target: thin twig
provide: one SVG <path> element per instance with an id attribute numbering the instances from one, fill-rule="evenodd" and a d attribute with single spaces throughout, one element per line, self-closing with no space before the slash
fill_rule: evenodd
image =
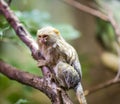
<path id="1" fill-rule="evenodd" d="M 99 18 L 105 21 L 110 22 L 114 29 L 117 37 L 117 41 L 118 41 L 120 45 L 120 28 L 116 21 L 115 20 L 115 19 L 112 14 L 112 13 L 109 8 L 107 8 L 108 14 L 105 14 L 101 12 L 100 11 L 87 6 L 80 3 L 80 2 L 73 0 L 63 0 L 63 1 L 76 8 L 82 11 L 94 16 Z"/>
<path id="2" fill-rule="evenodd" d="M 107 88 L 108 87 L 112 85 L 114 85 L 120 83 L 120 79 L 114 80 L 114 77 L 113 79 L 98 85 L 97 86 L 92 88 L 88 90 L 84 90 L 86 91 L 84 92 L 86 96 L 91 94 L 95 92 L 100 90 L 101 89 Z"/>
<path id="3" fill-rule="evenodd" d="M 119 59 L 118 60 L 118 71 L 116 76 L 115 79 L 116 80 L 120 79 L 120 45 L 119 47 L 118 43 L 115 43 L 114 45 L 117 51 Z"/>
<path id="4" fill-rule="evenodd" d="M 101 12 L 100 11 L 87 6 L 80 3 L 80 2 L 73 0 L 63 0 L 63 1 L 76 8 L 84 12 L 99 18 L 105 21 L 110 22 L 114 29 L 118 39 L 119 45 L 120 43 L 120 28 L 116 21 L 115 20 L 112 14 L 109 9 L 107 10 L 109 10 L 108 13 L 109 14 L 105 14 Z"/>
<path id="5" fill-rule="evenodd" d="M 77 1 L 73 0 L 63 0 L 63 1 L 76 8 L 82 11 L 94 16 L 99 18 L 105 21 L 109 21 L 108 17 L 106 15 L 99 11 L 91 8 L 82 4 Z"/>
<path id="6" fill-rule="evenodd" d="M 120 27 L 114 17 L 112 12 L 111 12 L 109 8 L 108 9 L 108 14 L 109 22 L 110 22 L 112 26 L 115 31 L 115 33 L 118 44 L 120 44 Z"/>

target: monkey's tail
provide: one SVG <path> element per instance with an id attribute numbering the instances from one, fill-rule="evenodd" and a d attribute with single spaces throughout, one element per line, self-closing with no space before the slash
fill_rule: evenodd
<path id="1" fill-rule="evenodd" d="M 79 82 L 77 86 L 75 88 L 76 95 L 78 100 L 80 104 L 87 104 L 87 102 L 85 98 L 82 86 L 80 82 Z"/>

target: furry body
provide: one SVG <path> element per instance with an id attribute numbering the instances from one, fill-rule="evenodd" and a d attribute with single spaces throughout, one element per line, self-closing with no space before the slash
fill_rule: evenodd
<path id="1" fill-rule="evenodd" d="M 81 85 L 80 81 L 81 82 L 82 73 L 81 70 L 80 62 L 79 62 L 77 53 L 75 49 L 63 39 L 58 30 L 52 27 L 45 27 L 39 30 L 38 29 L 37 36 L 37 42 L 39 46 L 39 50 L 43 58 L 38 61 L 38 66 L 40 67 L 44 66 L 48 66 L 56 78 L 60 86 L 66 89 L 74 88 L 77 93 L 78 100 L 82 94 L 84 97 L 82 88 L 81 89 L 81 91 L 77 91 L 80 89 L 79 87 L 82 87 Z M 86 104 L 85 102 L 84 104 Z"/>

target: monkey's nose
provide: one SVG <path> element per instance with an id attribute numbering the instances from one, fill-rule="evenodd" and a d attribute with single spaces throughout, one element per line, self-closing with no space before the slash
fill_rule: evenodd
<path id="1" fill-rule="evenodd" d="M 42 38 L 41 41 L 42 43 L 46 43 L 47 41 L 47 39 L 46 38 Z"/>

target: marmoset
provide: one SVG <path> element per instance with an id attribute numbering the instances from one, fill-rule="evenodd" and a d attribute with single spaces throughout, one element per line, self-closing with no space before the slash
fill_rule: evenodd
<path id="1" fill-rule="evenodd" d="M 38 61 L 38 65 L 39 67 L 46 66 L 50 68 L 50 70 L 54 75 L 60 87 L 61 87 L 65 89 L 69 89 L 73 88 L 75 91 L 78 99 L 80 103 L 81 104 L 87 104 L 84 95 L 83 90 L 81 84 L 81 79 L 82 75 L 81 68 L 77 53 L 75 49 L 69 44 L 65 41 L 58 30 L 52 27 L 48 26 L 49 27 L 45 27 L 37 31 L 37 41 L 39 48 L 41 56 L 43 56 L 43 58 L 39 60 Z"/>

